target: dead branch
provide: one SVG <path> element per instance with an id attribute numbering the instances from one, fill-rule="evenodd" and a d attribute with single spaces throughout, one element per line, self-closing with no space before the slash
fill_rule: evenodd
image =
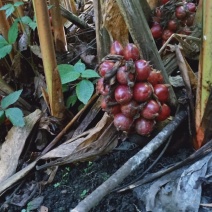
<path id="1" fill-rule="evenodd" d="M 180 124 L 187 116 L 187 113 L 183 110 L 181 110 L 174 118 L 171 122 L 164 127 L 163 130 L 142 149 L 125 163 L 122 167 L 115 172 L 112 176 L 89 195 L 82 201 L 73 209 L 70 210 L 70 212 L 82 212 L 89 211 L 89 210 L 100 202 L 102 198 L 112 191 L 119 184 L 133 171 L 143 162 L 156 150 L 160 147 L 175 130 Z"/>

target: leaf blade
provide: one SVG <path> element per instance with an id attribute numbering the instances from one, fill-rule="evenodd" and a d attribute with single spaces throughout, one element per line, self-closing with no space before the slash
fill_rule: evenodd
<path id="1" fill-rule="evenodd" d="M 78 98 L 83 104 L 87 104 L 87 103 L 91 97 L 94 91 L 94 85 L 88 80 L 84 80 L 86 79 L 82 80 L 77 84 L 76 89 L 76 93 Z"/>
<path id="2" fill-rule="evenodd" d="M 4 110 L 5 109 L 12 104 L 16 102 L 19 98 L 22 92 L 22 90 L 17 90 L 19 91 L 16 91 L 3 98 L 1 102 L 1 106 Z"/>
<path id="3" fill-rule="evenodd" d="M 79 61 L 80 62 L 78 62 L 74 65 L 74 69 L 76 72 L 83 73 L 85 70 L 86 69 L 85 64 Z"/>
<path id="4" fill-rule="evenodd" d="M 23 116 L 23 112 L 18 108 L 9 108 L 5 110 L 5 114 L 6 116 L 11 122 L 14 126 L 23 127 L 25 126 L 25 122 Z"/>
<path id="5" fill-rule="evenodd" d="M 99 78 L 100 77 L 98 73 L 96 71 L 89 69 L 86 70 L 80 75 L 84 78 Z"/>
<path id="6" fill-rule="evenodd" d="M 18 36 L 18 25 L 17 21 L 13 23 L 9 30 L 8 35 L 8 42 L 11 44 L 15 43 L 16 40 Z"/>
<path id="7" fill-rule="evenodd" d="M 0 48 L 6 45 L 8 45 L 8 43 L 5 38 L 1 35 L 0 36 Z"/>
<path id="8" fill-rule="evenodd" d="M 0 59 L 4 58 L 6 55 L 10 53 L 12 49 L 12 45 L 11 44 L 7 44 L 9 45 L 6 45 L 0 48 Z"/>

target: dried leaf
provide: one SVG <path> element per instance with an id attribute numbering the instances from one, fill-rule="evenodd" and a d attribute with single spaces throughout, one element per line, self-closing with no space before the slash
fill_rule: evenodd
<path id="1" fill-rule="evenodd" d="M 103 25 L 107 30 L 110 36 L 111 41 L 117 40 L 118 41 L 123 45 L 125 46 L 128 42 L 129 43 L 128 33 L 128 29 L 125 22 L 123 17 L 121 13 L 117 3 L 113 0 L 106 0 L 102 9 L 103 23 Z"/>
<path id="2" fill-rule="evenodd" d="M 26 140 L 28 137 L 35 124 L 38 120 L 41 114 L 41 110 L 36 110 L 25 118 L 25 125 L 23 128 L 17 127 L 12 127 L 10 131 L 9 131 L 5 141 L 2 146 L 0 154 L 0 159 L 1 157 L 0 164 L 0 183 L 2 182 L 15 173 L 20 155 L 21 154 L 25 144 Z"/>

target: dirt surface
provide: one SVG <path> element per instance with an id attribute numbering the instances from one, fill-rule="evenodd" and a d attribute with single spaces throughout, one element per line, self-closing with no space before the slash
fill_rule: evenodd
<path id="1" fill-rule="evenodd" d="M 137 148 L 130 151 L 117 151 L 115 150 L 109 154 L 97 159 L 92 162 L 86 162 L 73 165 L 67 165 L 59 168 L 53 182 L 48 185 L 39 187 L 31 199 L 32 200 L 37 197 L 43 197 L 42 205 L 47 207 L 52 212 L 59 212 L 57 211 L 65 212 L 73 208 L 84 198 L 99 186 L 141 148 Z M 124 193 L 116 193 L 114 192 L 106 196 L 96 207 L 91 210 L 93 212 L 125 212 L 144 211 L 142 205 L 132 191 Z M 150 173 L 154 172 L 178 161 L 181 161 L 191 153 L 191 149 L 182 149 L 173 154 L 163 156 Z M 145 169 L 151 165 L 158 155 L 159 151 L 153 155 L 132 174 L 124 180 L 123 184 L 130 182 L 139 176 Z M 27 206 L 20 208 L 22 207 L 13 206 L 9 204 L 4 211 L 16 212 L 21 211 L 26 211 Z M 34 175 L 30 177 L 34 178 L 35 177 L 38 181 L 44 178 L 44 173 L 38 172 Z M 6 193 L 2 198 L 0 204 L 1 204 L 8 198 L 10 193 Z M 21 189 L 17 191 L 17 196 L 21 193 Z M 31 211 L 37 211 L 36 209 Z"/>

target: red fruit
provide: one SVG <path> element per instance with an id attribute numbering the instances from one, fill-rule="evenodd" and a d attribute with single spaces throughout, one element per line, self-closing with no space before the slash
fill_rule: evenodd
<path id="1" fill-rule="evenodd" d="M 160 3 L 162 5 L 166 4 L 166 3 L 170 1 L 168 0 L 161 0 Z"/>
<path id="2" fill-rule="evenodd" d="M 101 104 L 100 105 L 103 111 L 104 109 L 104 112 L 107 108 L 107 101 L 106 97 L 103 97 L 101 100 Z"/>
<path id="3" fill-rule="evenodd" d="M 187 15 L 186 10 L 184 6 L 178 6 L 175 11 L 175 16 L 180 20 L 184 19 L 186 16 Z"/>
<path id="4" fill-rule="evenodd" d="M 121 84 L 126 85 L 128 84 L 128 80 L 132 82 L 134 79 L 134 75 L 131 73 L 126 72 L 126 66 L 122 66 L 118 69 L 117 73 L 116 78 L 117 76 L 117 81 Z"/>
<path id="5" fill-rule="evenodd" d="M 195 16 L 195 15 L 196 14 L 193 13 L 189 14 L 185 21 L 185 24 L 188 26 L 192 26 L 194 22 Z"/>
<path id="6" fill-rule="evenodd" d="M 114 116 L 119 113 L 121 112 L 120 105 L 117 105 L 109 107 L 108 112 L 110 114 Z"/>
<path id="7" fill-rule="evenodd" d="M 194 3 L 190 2 L 185 5 L 187 10 L 190 12 L 195 12 L 196 10 L 196 5 Z"/>
<path id="8" fill-rule="evenodd" d="M 113 68 L 114 64 L 114 63 L 109 61 L 105 61 L 100 65 L 99 69 L 99 73 L 103 78 L 107 72 L 108 72 Z"/>
<path id="9" fill-rule="evenodd" d="M 147 119 L 153 119 L 158 116 L 160 109 L 160 105 L 154 100 L 150 100 L 144 108 L 141 113 L 142 116 Z"/>
<path id="10" fill-rule="evenodd" d="M 133 119 L 125 116 L 121 113 L 119 113 L 115 115 L 114 118 L 114 124 L 117 129 L 118 130 L 125 131 L 129 131 L 133 123 Z"/>
<path id="11" fill-rule="evenodd" d="M 140 57 L 138 48 L 133 44 L 132 43 L 128 43 L 126 47 L 124 49 L 124 58 L 127 60 L 133 59 L 131 60 L 135 61 L 139 59 L 139 57 Z"/>
<path id="12" fill-rule="evenodd" d="M 163 121 L 169 117 L 171 112 L 171 111 L 168 105 L 164 104 L 162 104 L 161 109 L 161 111 L 160 111 L 158 116 L 156 117 L 156 121 Z"/>
<path id="13" fill-rule="evenodd" d="M 122 104 L 126 104 L 127 103 L 131 100 L 133 95 L 132 94 L 132 93 L 130 89 L 127 85 L 119 85 L 115 90 L 115 99 L 118 103 Z"/>
<path id="14" fill-rule="evenodd" d="M 152 84 L 152 86 L 155 86 L 157 84 L 162 84 L 164 80 L 162 75 L 160 71 L 153 70 L 153 72 L 152 70 L 147 80 L 148 82 Z"/>
<path id="15" fill-rule="evenodd" d="M 151 66 L 148 64 L 150 63 L 144 60 L 139 60 L 135 62 L 136 79 L 136 81 L 146 81 L 149 76 L 149 75 L 152 70 Z"/>
<path id="16" fill-rule="evenodd" d="M 118 55 L 123 55 L 124 51 L 124 49 L 122 45 L 117 41 L 114 41 L 111 46 L 110 51 L 111 54 Z"/>
<path id="17" fill-rule="evenodd" d="M 163 31 L 162 38 L 165 42 L 166 41 L 170 38 L 173 33 L 171 30 L 167 29 L 166 29 Z"/>
<path id="18" fill-rule="evenodd" d="M 149 135 L 152 131 L 154 129 L 155 121 L 153 120 L 149 120 L 145 119 L 142 117 L 140 117 L 140 118 L 136 120 L 135 125 L 136 132 L 141 135 Z"/>
<path id="19" fill-rule="evenodd" d="M 133 100 L 128 103 L 123 105 L 121 105 L 121 110 L 122 114 L 126 116 L 127 117 L 134 117 L 136 114 L 138 110 L 138 103 L 135 101 Z"/>
<path id="20" fill-rule="evenodd" d="M 157 7 L 155 10 L 155 13 L 156 17 L 161 18 L 162 14 L 162 12 L 160 8 L 161 7 Z"/>
<path id="21" fill-rule="evenodd" d="M 176 20 L 169 20 L 168 25 L 167 23 L 167 27 L 170 31 L 175 32 L 177 30 L 178 26 L 178 24 Z"/>
<path id="22" fill-rule="evenodd" d="M 141 83 L 136 83 L 133 89 L 133 97 L 135 101 L 140 102 L 144 102 L 146 101 L 151 97 L 152 93 L 152 87 L 147 83 L 139 82 Z"/>
<path id="23" fill-rule="evenodd" d="M 99 93 L 103 95 L 107 95 L 109 92 L 109 85 L 104 85 L 104 78 L 100 78 L 97 82 L 96 89 L 98 94 Z"/>
<path id="24" fill-rule="evenodd" d="M 151 32 L 154 39 L 158 39 L 161 38 L 162 34 L 162 26 L 161 28 L 160 24 L 156 25 L 155 25 L 151 27 Z"/>
<path id="25" fill-rule="evenodd" d="M 163 102 L 167 102 L 169 97 L 169 93 L 168 88 L 166 85 L 162 84 L 156 84 L 154 87 L 154 92 L 157 97 L 159 101 L 163 103 Z"/>

